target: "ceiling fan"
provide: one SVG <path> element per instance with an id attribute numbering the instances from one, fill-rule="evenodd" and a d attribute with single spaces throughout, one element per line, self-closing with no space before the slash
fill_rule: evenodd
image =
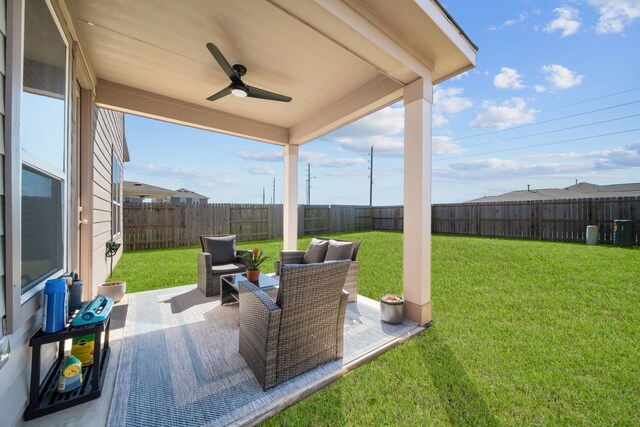
<path id="1" fill-rule="evenodd" d="M 287 96 L 250 86 L 243 83 L 241 79 L 247 72 L 247 68 L 240 64 L 234 64 L 232 67 L 218 48 L 212 43 L 207 43 L 207 48 L 231 81 L 230 85 L 206 99 L 210 101 L 214 101 L 230 94 L 240 98 L 249 97 L 275 101 L 288 102 L 293 99 Z"/>

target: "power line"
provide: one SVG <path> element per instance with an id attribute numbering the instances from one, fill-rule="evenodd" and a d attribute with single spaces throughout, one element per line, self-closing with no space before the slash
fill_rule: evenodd
<path id="1" fill-rule="evenodd" d="M 640 131 L 640 128 L 635 128 L 622 131 L 600 134 L 577 138 L 568 139 L 546 143 L 531 145 L 526 146 L 488 152 L 450 157 L 446 159 L 449 160 L 478 156 L 521 150 L 539 147 L 552 145 L 569 142 L 573 142 L 582 140 L 614 135 L 633 132 Z"/>
<path id="2" fill-rule="evenodd" d="M 561 109 L 568 107 L 582 104 L 597 100 L 630 92 L 635 91 L 640 89 L 640 86 L 632 88 L 621 91 L 603 95 L 597 97 L 591 98 L 584 100 L 551 108 L 548 109 L 526 114 L 512 118 L 495 121 L 490 123 L 500 123 L 505 122 L 539 113 L 543 113 L 556 110 Z"/>
<path id="3" fill-rule="evenodd" d="M 589 114 L 603 111 L 626 106 L 634 104 L 640 103 L 640 100 L 630 102 L 588 111 L 565 116 L 563 116 L 539 122 L 526 124 L 505 129 L 491 131 L 479 134 L 456 138 L 457 141 L 472 138 L 509 131 L 552 122 L 569 118 L 572 118 Z M 513 120 L 517 118 L 525 117 L 529 115 L 536 114 L 534 113 L 525 115 L 510 119 L 508 120 Z"/>
<path id="4" fill-rule="evenodd" d="M 543 135 L 562 131 L 582 128 L 611 122 L 640 116 L 640 114 L 636 114 L 623 117 L 615 118 L 607 120 L 585 124 L 578 125 L 554 130 L 536 133 L 530 134 L 498 140 L 465 146 L 464 148 L 470 148 L 479 146 L 488 145 L 501 142 L 514 140 Z"/>

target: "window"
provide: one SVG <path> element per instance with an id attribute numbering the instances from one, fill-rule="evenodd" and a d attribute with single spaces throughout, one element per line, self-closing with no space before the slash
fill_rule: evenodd
<path id="1" fill-rule="evenodd" d="M 115 236 L 121 232 L 121 223 L 122 201 L 122 165 L 115 154 L 113 154 L 112 159 L 112 213 L 111 211 L 112 219 L 112 235 Z"/>
<path id="2" fill-rule="evenodd" d="M 23 298 L 28 298 L 39 290 L 43 281 L 64 270 L 66 257 L 65 235 L 67 180 L 67 157 L 68 49 L 47 2 L 39 0 L 26 0 L 24 11 L 23 65 L 20 120 L 21 168 L 21 289 Z"/>

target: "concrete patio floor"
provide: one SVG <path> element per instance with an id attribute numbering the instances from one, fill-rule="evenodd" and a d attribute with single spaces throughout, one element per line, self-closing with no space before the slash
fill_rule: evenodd
<path id="1" fill-rule="evenodd" d="M 133 363 L 131 353 L 140 351 L 129 348 L 144 335 L 161 333 L 166 344 L 167 361 L 157 357 L 150 361 L 152 365 L 177 363 L 172 353 L 186 355 L 183 337 L 193 334 L 200 334 L 216 322 L 215 316 L 233 316 L 237 306 L 220 306 L 218 297 L 206 298 L 192 285 L 151 291 L 128 295 L 113 308 L 110 342 L 112 351 L 101 398 L 27 422 L 22 421 L 19 425 L 30 427 L 106 425 L 111 411 L 110 425 L 139 425 L 140 419 L 135 420 L 136 408 L 130 396 L 138 392 L 132 388 L 131 394 L 121 385 L 137 374 L 143 378 L 154 373 L 141 373 L 146 366 L 126 368 Z M 212 422 L 192 421 L 184 425 L 253 425 L 269 417 L 329 384 L 369 360 L 420 332 L 424 329 L 409 322 L 397 327 L 379 322 L 378 302 L 358 295 L 358 302 L 349 305 L 345 327 L 345 357 L 337 362 L 317 369 L 311 377 L 296 385 L 293 379 L 283 388 L 278 386 L 275 392 L 263 392 L 252 385 L 253 378 L 244 378 L 244 383 L 250 383 L 250 390 L 241 394 L 260 398 L 260 404 L 247 407 L 241 411 L 221 415 Z M 214 357 L 220 357 L 221 365 L 237 365 L 233 369 L 234 376 L 239 366 L 247 367 L 237 351 L 237 341 L 229 339 L 217 342 Z M 203 386 L 201 379 L 193 380 L 192 389 L 201 389 L 200 394 L 191 399 L 205 401 L 215 393 L 217 400 L 228 384 L 208 378 Z M 201 363 L 212 365 L 217 364 L 216 360 L 200 359 L 206 357 L 192 352 L 190 365 Z M 117 407 L 130 406 L 130 413 L 113 411 L 112 404 Z M 237 402 L 230 401 L 232 407 L 241 407 L 245 403 L 239 396 Z M 175 378 L 169 380 L 171 392 L 177 394 Z M 140 313 L 140 307 L 149 307 L 159 312 Z M 190 402 L 181 401 L 179 410 L 183 412 Z M 148 386 L 154 390 L 162 387 L 154 385 L 150 377 Z M 185 369 L 181 377 L 192 376 L 192 371 Z M 367 323 L 368 335 L 364 335 L 364 327 L 356 324 Z M 368 336 L 376 336 L 377 340 L 367 343 Z M 126 369 L 118 369 L 124 358 Z M 166 421 L 167 425 L 176 426 L 175 422 Z M 228 383 L 229 373 L 222 375 Z M 148 425 L 159 425 L 157 419 Z M 117 374 L 123 377 L 116 381 Z M 114 394 L 117 382 L 119 389 Z M 142 332 L 135 325 L 142 326 Z M 190 316 L 186 322 L 184 316 Z M 164 402 L 157 402 L 160 407 Z M 123 354 L 123 343 L 126 349 Z"/>

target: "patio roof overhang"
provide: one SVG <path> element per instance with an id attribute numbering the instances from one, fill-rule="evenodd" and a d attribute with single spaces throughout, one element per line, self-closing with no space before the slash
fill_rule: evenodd
<path id="1" fill-rule="evenodd" d="M 437 83 L 472 68 L 475 63 L 475 47 L 435 0 L 407 0 L 395 2 L 384 0 L 245 0 L 241 1 L 209 0 L 178 2 L 171 0 L 63 0 L 69 22 L 76 33 L 79 53 L 84 60 L 86 74 L 95 87 L 96 105 L 129 113 L 281 145 L 303 144 L 401 99 L 405 86 L 421 78 Z M 241 63 L 248 68 L 244 83 L 293 97 L 290 104 L 230 96 L 211 102 L 205 99 L 230 83 L 205 46 L 208 41 L 216 44 L 231 63 Z"/>
<path id="2" fill-rule="evenodd" d="M 404 229 L 403 256 L 403 285 L 408 317 L 422 326 L 431 322 L 431 113 L 434 85 L 474 67 L 477 49 L 436 0 L 193 0 L 186 2 L 170 0 L 58 0 L 74 41 L 74 69 L 83 89 L 95 89 L 95 103 L 101 107 L 284 146 L 283 249 L 297 249 L 298 173 L 299 146 L 402 99 L 405 107 L 404 142 Z M 206 98 L 229 85 L 229 80 L 206 48 L 208 41 L 216 44 L 231 64 L 240 63 L 249 69 L 243 80 L 246 84 L 293 97 L 288 103 L 230 96 L 211 102 Z"/>

